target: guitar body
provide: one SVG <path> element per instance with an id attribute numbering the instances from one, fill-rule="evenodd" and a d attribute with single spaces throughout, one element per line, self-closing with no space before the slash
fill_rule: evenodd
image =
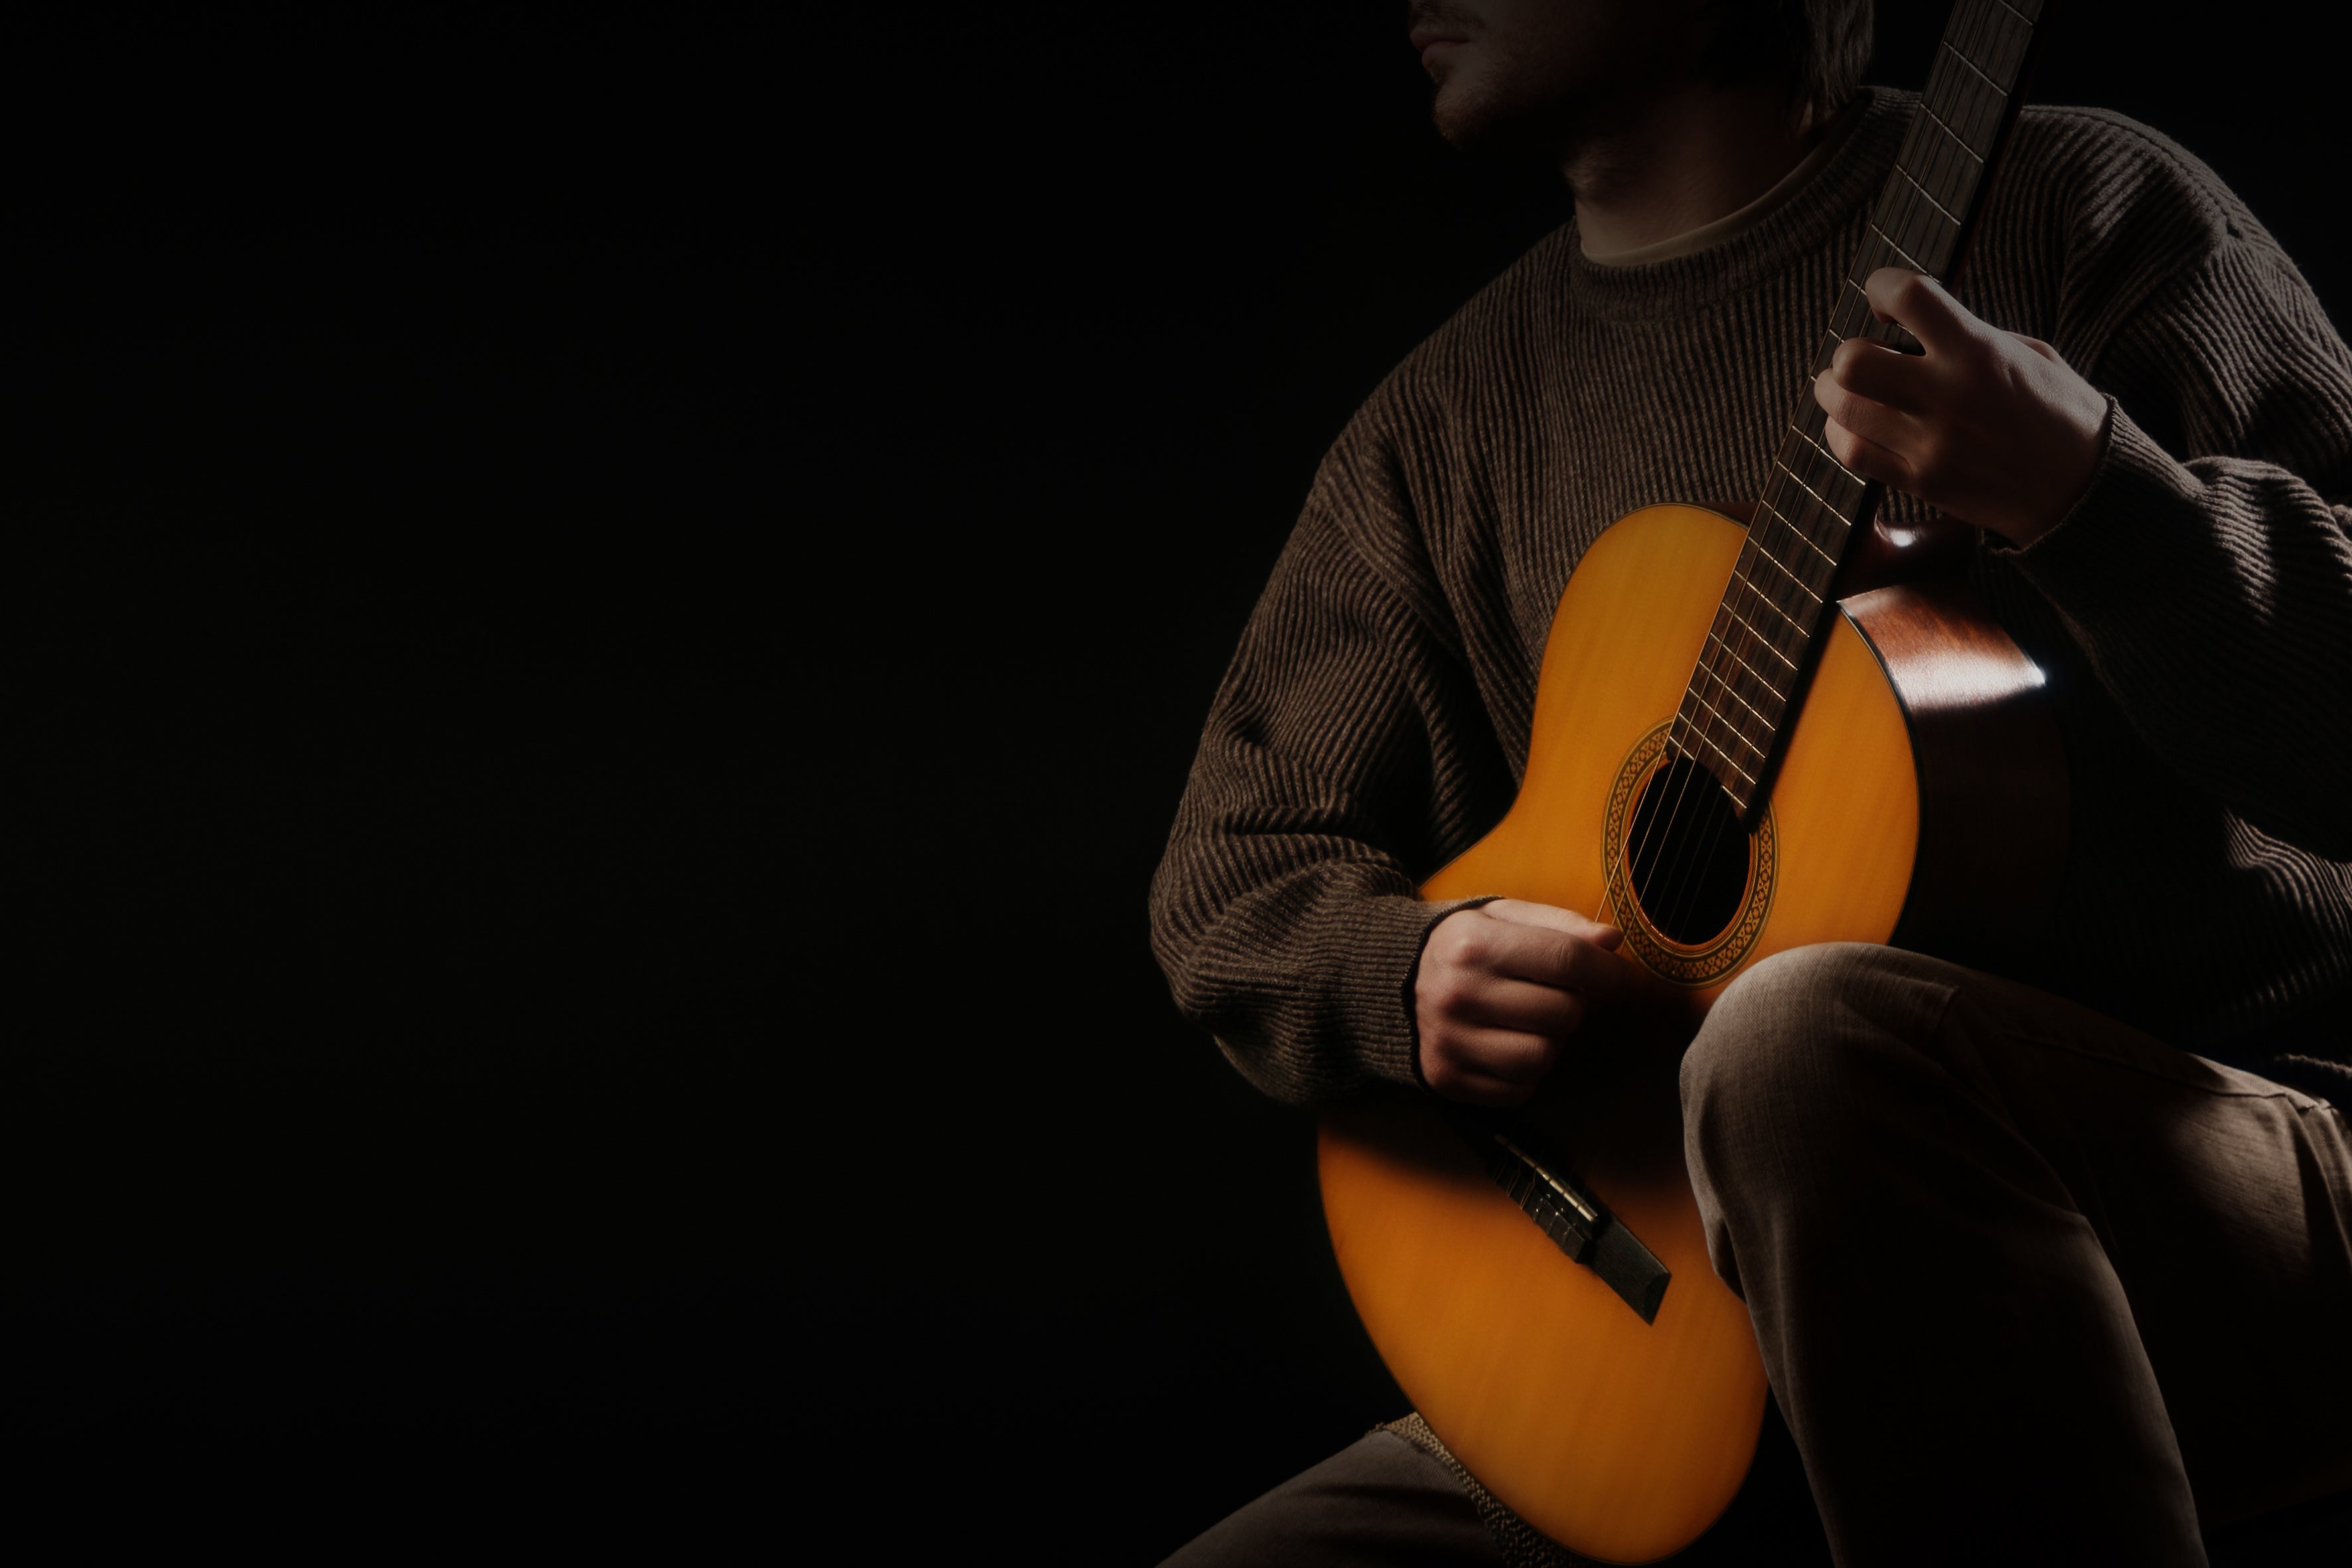
<path id="1" fill-rule="evenodd" d="M 1454 1454 L 1508 1508 L 1570 1549 L 1608 1562 L 1648 1562 L 1680 1551 L 1715 1521 L 1740 1486 L 1753 1454 L 1768 1390 L 1748 1311 L 1713 1273 L 1683 1157 L 1676 1065 L 1698 1015 L 1741 972 L 1776 952 L 1826 941 L 1900 942 L 1966 959 L 1991 959 L 1987 932 L 2026 941 L 2063 856 L 2063 760 L 2037 700 L 2042 676 L 1958 588 L 1888 587 L 1840 602 L 1764 805 L 1732 829 L 1714 875 L 1696 881 L 1644 848 L 1691 791 L 1663 742 L 1742 548 L 1742 525 L 1698 507 L 1657 506 L 1628 515 L 1592 543 L 1562 595 L 1542 663 L 1528 761 L 1516 805 L 1490 834 L 1423 885 L 1426 899 L 1503 895 L 1584 911 L 1623 929 L 1625 952 L 1654 980 L 1654 1005 L 1594 1022 L 1522 1120 L 1564 1153 L 1577 1178 L 1672 1274 L 1652 1321 L 1539 1229 L 1427 1097 L 1401 1097 L 1327 1116 L 1319 1145 L 1328 1226 L 1354 1304 L 1396 1379 Z"/>

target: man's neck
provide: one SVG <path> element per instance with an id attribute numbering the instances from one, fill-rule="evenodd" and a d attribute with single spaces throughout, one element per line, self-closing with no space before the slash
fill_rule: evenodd
<path id="1" fill-rule="evenodd" d="M 1582 138 L 1560 163 L 1573 194 L 1581 249 L 1600 258 L 1651 246 L 1723 218 L 1763 195 L 1800 163 L 1825 129 L 1819 124 L 1793 124 L 1778 84 L 1756 83 L 1732 88 L 1694 82 L 1675 90 L 1649 97 L 1638 114 L 1606 131 Z"/>

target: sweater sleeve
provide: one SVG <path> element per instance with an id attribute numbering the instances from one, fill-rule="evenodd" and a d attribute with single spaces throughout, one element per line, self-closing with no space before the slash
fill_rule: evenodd
<path id="1" fill-rule="evenodd" d="M 2105 454 L 2089 488 L 2060 525 L 2010 558 L 2058 613 L 2101 682 L 2151 750 L 2179 775 L 2273 836 L 2329 858 L 2352 858 L 2352 359 L 2294 268 L 2267 243 L 2233 235 L 2134 311 L 2094 371 L 2094 380 L 2115 392 Z"/>
<path id="2" fill-rule="evenodd" d="M 1258 1089 L 1285 1102 L 1310 1106 L 1346 1098 L 1379 1081 L 1418 1081 L 1411 984 L 1429 930 L 1462 904 L 1421 902 L 1414 889 L 1446 831 L 1433 795 L 1453 795 L 1463 766 L 1449 736 L 1465 698 L 1459 658 L 1428 613 L 1434 595 L 1398 487 L 1372 463 L 1350 462 L 1344 441 L 1326 469 L 1255 611 L 1215 700 L 1151 896 L 1154 947 L 1181 1010 L 1211 1031 L 1234 1066 Z M 1370 530 L 1382 542 L 1368 551 L 1360 536 Z M 1472 696 L 1470 724 L 1485 722 Z"/>

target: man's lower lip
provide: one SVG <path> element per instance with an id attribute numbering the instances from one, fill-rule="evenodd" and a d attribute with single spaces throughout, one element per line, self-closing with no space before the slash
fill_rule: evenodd
<path id="1" fill-rule="evenodd" d="M 1464 40 L 1453 39 L 1438 39 L 1430 42 L 1423 47 L 1420 56 L 1423 64 L 1427 67 L 1445 52 L 1460 47 Z"/>

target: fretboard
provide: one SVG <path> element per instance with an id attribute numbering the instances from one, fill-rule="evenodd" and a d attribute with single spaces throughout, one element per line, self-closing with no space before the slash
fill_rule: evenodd
<path id="1" fill-rule="evenodd" d="M 1825 416 L 1813 396 L 1812 383 L 1845 339 L 1859 336 L 1912 350 L 1917 346 L 1901 328 L 1875 321 L 1862 287 L 1874 271 L 1894 266 L 1946 279 L 1957 265 L 1997 153 L 2013 121 L 2016 94 L 2044 0 L 1957 0 L 1921 98 L 1790 414 L 1749 531 L 1675 721 L 1671 742 L 1720 779 L 1745 821 L 1762 805 L 1834 599 L 1833 584 L 1850 543 L 1870 521 L 1878 489 L 1841 465 L 1823 442 Z"/>

